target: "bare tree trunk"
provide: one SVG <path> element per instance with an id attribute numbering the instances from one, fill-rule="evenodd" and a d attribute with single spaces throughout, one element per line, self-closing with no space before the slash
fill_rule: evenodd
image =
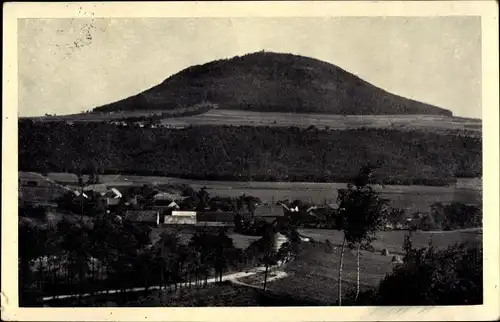
<path id="1" fill-rule="evenodd" d="M 356 290 L 355 301 L 357 301 L 359 296 L 360 290 L 360 248 L 361 244 L 359 243 L 358 242 L 357 249 L 357 283 Z"/>
<path id="2" fill-rule="evenodd" d="M 268 272 L 268 268 L 269 266 L 267 262 L 265 268 L 264 283 L 263 289 L 265 292 L 267 284 Z"/>
<path id="3" fill-rule="evenodd" d="M 346 243 L 346 239 L 344 234 L 343 244 L 342 242 L 342 244 L 340 262 L 339 266 L 338 285 L 338 301 L 340 307 L 342 304 L 342 278 L 343 262 L 344 252 Z"/>

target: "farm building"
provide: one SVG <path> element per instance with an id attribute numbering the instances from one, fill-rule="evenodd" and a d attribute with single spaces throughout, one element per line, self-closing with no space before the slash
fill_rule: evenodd
<path id="1" fill-rule="evenodd" d="M 184 199 L 179 194 L 166 192 L 160 191 L 159 191 L 153 196 L 153 200 L 158 201 L 167 201 L 169 202 Z"/>
<path id="2" fill-rule="evenodd" d="M 234 226 L 235 214 L 234 212 L 200 212 L 196 214 L 196 219 L 197 225 L 206 226 Z"/>
<path id="3" fill-rule="evenodd" d="M 179 206 L 178 204 L 174 202 L 170 202 L 169 204 L 165 205 L 158 205 L 156 204 L 152 205 L 152 209 L 160 211 L 162 215 L 172 215 L 173 212 L 179 212 L 180 207 Z"/>
<path id="4" fill-rule="evenodd" d="M 86 194 L 88 193 L 83 192 L 83 193 L 77 190 L 74 190 L 73 193 L 75 197 L 75 199 L 76 201 L 84 199 L 89 199 L 88 195 Z"/>
<path id="5" fill-rule="evenodd" d="M 180 216 L 174 216 L 168 215 L 164 216 L 164 224 L 167 225 L 194 225 L 197 223 L 196 218 L 196 213 L 195 215 L 188 216 L 190 215 Z"/>
<path id="6" fill-rule="evenodd" d="M 281 205 L 269 204 L 260 204 L 262 205 L 257 205 L 257 206 L 254 213 L 255 213 L 255 217 L 274 217 L 274 218 L 278 217 L 282 217 L 285 215 L 284 210 L 284 209 Z"/>
<path id="7" fill-rule="evenodd" d="M 121 198 L 123 197 L 121 193 L 116 188 L 112 188 L 107 191 L 100 194 L 105 198 L 107 206 L 115 206 L 119 204 Z"/>
<path id="8" fill-rule="evenodd" d="M 150 225 L 159 226 L 160 224 L 160 215 L 159 211 L 153 210 L 142 210 L 138 211 L 126 211 L 125 215 L 125 219 L 135 223 L 146 225 Z"/>
<path id="9" fill-rule="evenodd" d="M 310 227 L 321 228 L 327 228 L 329 219 L 333 214 L 333 209 L 329 207 L 312 207 L 307 210 L 308 216 L 309 214 L 308 219 L 305 225 Z"/>
<path id="10" fill-rule="evenodd" d="M 192 217 L 192 216 L 196 217 L 197 213 L 194 211 L 172 211 L 172 216 L 181 217 L 185 216 Z"/>
<path id="11" fill-rule="evenodd" d="M 118 199 L 122 198 L 123 197 L 120 191 L 115 188 L 110 188 L 110 189 L 103 193 L 102 195 L 107 198 Z"/>
<path id="12" fill-rule="evenodd" d="M 163 123 L 165 124 L 161 124 L 162 129 L 163 128 L 172 129 L 185 129 L 187 126 L 187 124 L 183 124 L 175 123 L 176 124 L 168 123 Z"/>

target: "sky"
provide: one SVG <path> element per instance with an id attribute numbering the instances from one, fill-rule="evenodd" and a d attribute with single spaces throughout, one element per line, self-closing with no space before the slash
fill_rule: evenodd
<path id="1" fill-rule="evenodd" d="M 19 116 L 35 116 L 47 113 L 60 115 L 80 112 L 134 95 L 161 82 L 173 74 L 195 64 L 202 64 L 216 59 L 232 57 L 262 50 L 303 55 L 322 60 L 336 65 L 389 92 L 451 110 L 455 116 L 481 118 L 481 22 L 479 17 L 388 17 L 226 18 L 133 18 L 103 19 L 77 18 L 69 19 L 18 19 L 18 42 Z"/>

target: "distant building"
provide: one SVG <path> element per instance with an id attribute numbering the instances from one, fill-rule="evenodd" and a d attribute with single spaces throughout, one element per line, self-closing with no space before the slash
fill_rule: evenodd
<path id="1" fill-rule="evenodd" d="M 137 211 L 126 211 L 125 215 L 125 219 L 135 223 L 146 225 L 160 226 L 160 215 L 159 211 L 153 210 L 139 210 Z"/>
<path id="2" fill-rule="evenodd" d="M 281 205 L 269 204 L 259 204 L 261 205 L 257 205 L 254 214 L 255 212 L 255 217 L 284 217 L 285 213 L 284 214 L 284 209 Z"/>
<path id="3" fill-rule="evenodd" d="M 384 228 L 386 229 L 384 230 L 392 230 L 394 229 L 394 225 L 391 223 L 386 223 Z"/>
<path id="4" fill-rule="evenodd" d="M 119 204 L 121 199 L 123 196 L 120 191 L 119 192 L 116 188 L 112 188 L 100 194 L 105 198 L 107 206 L 115 206 Z"/>
<path id="5" fill-rule="evenodd" d="M 84 192 L 83 193 L 77 190 L 74 190 L 73 193 L 75 196 L 75 198 L 79 199 L 83 198 L 85 199 L 89 199 L 88 195 Z"/>
<path id="6" fill-rule="evenodd" d="M 202 226 L 226 226 L 233 227 L 235 223 L 235 218 L 236 212 L 220 212 L 216 211 L 216 212 L 205 211 L 196 213 L 196 224 Z"/>
<path id="7" fill-rule="evenodd" d="M 192 216 L 196 217 L 197 213 L 194 211 L 172 211 L 172 216 L 181 217 L 186 216 L 190 217 Z"/>
<path id="8" fill-rule="evenodd" d="M 185 129 L 187 126 L 187 124 L 177 124 L 179 123 L 173 124 L 165 123 L 161 125 L 161 127 L 169 129 Z"/>
<path id="9" fill-rule="evenodd" d="M 316 207 L 310 207 L 307 211 L 308 215 L 309 215 L 307 220 L 305 224 L 310 227 L 323 228 L 327 228 L 328 224 L 328 220 L 330 216 L 331 216 L 333 211 L 332 208 L 328 207 L 318 207 L 314 206 Z"/>
<path id="10" fill-rule="evenodd" d="M 180 200 L 182 200 L 182 196 L 181 195 L 172 193 L 159 191 L 153 196 L 153 198 L 156 201 L 166 201 L 170 202 Z"/>
<path id="11" fill-rule="evenodd" d="M 196 225 L 197 221 L 196 218 L 196 214 L 192 215 L 188 215 L 176 216 L 168 215 L 164 216 L 164 224 L 167 225 Z"/>

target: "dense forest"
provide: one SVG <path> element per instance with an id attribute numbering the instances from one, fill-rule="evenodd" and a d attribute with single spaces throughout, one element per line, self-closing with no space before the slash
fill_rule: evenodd
<path id="1" fill-rule="evenodd" d="M 332 64 L 312 58 L 289 54 L 266 52 L 258 52 L 226 59 L 217 60 L 201 65 L 191 66 L 169 77 L 162 83 L 134 96 L 94 109 L 97 112 L 105 112 L 133 110 L 170 110 L 186 108 L 204 102 L 209 102 L 225 109 L 243 110 L 265 112 L 315 113 L 356 115 L 395 114 L 418 114 L 453 115 L 450 111 L 395 95 L 385 91 Z"/>
<path id="2" fill-rule="evenodd" d="M 77 172 L 90 166 L 102 173 L 130 173 L 146 175 L 164 175 L 188 178 L 228 180 L 342 182 L 351 178 L 363 164 L 370 162 L 378 165 L 377 175 L 371 180 L 378 183 L 443 185 L 452 182 L 455 177 L 480 177 L 482 167 L 481 138 L 416 131 L 403 131 L 383 129 L 329 130 L 269 127 L 231 126 L 197 126 L 181 130 L 159 129 L 121 128 L 109 124 L 95 123 L 69 125 L 64 122 L 54 123 L 39 123 L 22 120 L 19 124 L 19 171 L 38 171 Z"/>

